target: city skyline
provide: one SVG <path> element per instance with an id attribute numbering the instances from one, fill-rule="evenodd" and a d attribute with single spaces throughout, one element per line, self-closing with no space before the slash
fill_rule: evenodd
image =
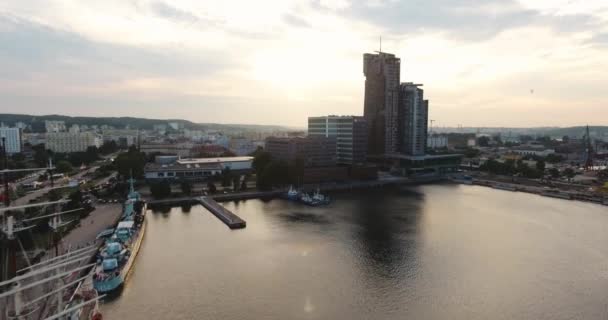
<path id="1" fill-rule="evenodd" d="M 90 3 L 75 3 L 57 0 L 42 4 L 32 1 L 10 1 L 0 5 L 0 66 L 5 72 L 0 78 L 0 113 L 61 114 L 76 116 L 129 116 L 151 118 L 178 118 L 201 122 L 286 125 L 292 127 L 305 127 L 307 117 L 331 114 L 362 116 L 365 78 L 361 70 L 361 54 L 378 49 L 378 36 L 382 36 L 382 49 L 401 58 L 401 81 L 425 83 L 425 97 L 432 101 L 430 116 L 436 126 L 511 127 L 601 125 L 608 119 L 608 93 L 601 87 L 608 79 L 602 68 L 608 61 L 608 7 L 600 1 L 449 1 L 437 0 L 415 5 L 391 1 L 269 1 L 262 4 L 236 1 L 171 1 L 146 1 Z M 247 10 L 231 10 L 235 5 Z"/>

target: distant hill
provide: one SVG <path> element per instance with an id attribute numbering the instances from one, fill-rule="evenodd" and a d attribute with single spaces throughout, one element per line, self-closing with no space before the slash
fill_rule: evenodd
<path id="1" fill-rule="evenodd" d="M 31 126 L 33 132 L 45 132 L 45 128 L 44 121 L 49 120 L 64 121 L 68 127 L 74 124 L 91 126 L 92 125 L 106 125 L 121 129 L 128 125 L 132 129 L 140 129 L 151 130 L 154 125 L 163 124 L 170 122 L 176 122 L 181 123 L 186 129 L 201 130 L 238 131 L 281 131 L 290 130 L 289 128 L 280 126 L 268 125 L 227 124 L 205 123 L 195 123 L 187 120 L 179 119 L 153 119 L 130 117 L 75 117 L 60 115 L 36 115 L 14 114 L 0 114 L 0 122 L 13 127 L 18 122 L 22 122 Z"/>

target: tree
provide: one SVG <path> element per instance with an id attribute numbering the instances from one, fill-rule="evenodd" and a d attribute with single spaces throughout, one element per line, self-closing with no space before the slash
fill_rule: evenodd
<path id="1" fill-rule="evenodd" d="M 558 163 L 564 160 L 563 156 L 553 153 L 548 155 L 547 156 L 545 159 L 546 162 L 556 164 L 554 163 Z"/>
<path id="2" fill-rule="evenodd" d="M 536 163 L 536 169 L 540 171 L 540 172 L 544 172 L 545 171 L 545 167 L 546 167 L 545 161 L 541 160 L 537 160 Z"/>
<path id="3" fill-rule="evenodd" d="M 181 190 L 183 194 L 188 195 L 188 196 L 192 194 L 192 183 L 188 180 L 182 180 L 180 184 Z"/>
<path id="4" fill-rule="evenodd" d="M 253 155 L 254 155 L 254 159 L 252 165 L 256 173 L 261 173 L 272 160 L 272 157 L 270 153 L 266 152 L 265 153 L 262 149 L 258 149 Z"/>
<path id="5" fill-rule="evenodd" d="M 61 192 L 57 189 L 53 189 L 48 193 L 48 197 L 49 201 L 57 201 L 61 199 L 62 197 L 62 196 Z"/>
<path id="6" fill-rule="evenodd" d="M 168 180 L 163 180 L 160 182 L 156 183 L 152 183 L 150 186 L 150 191 L 152 195 L 155 199 L 162 199 L 170 196 L 171 194 L 171 186 Z"/>
<path id="7" fill-rule="evenodd" d="M 281 186 L 285 185 L 289 183 L 289 167 L 287 163 L 283 161 L 272 161 L 263 169 L 261 173 L 256 175 L 257 178 L 256 183 L 258 188 L 264 190 L 269 190 L 276 186 Z"/>
<path id="8" fill-rule="evenodd" d="M 232 183 L 233 189 L 233 191 L 237 192 L 240 185 L 240 181 L 241 177 L 240 175 L 233 175 Z"/>
<path id="9" fill-rule="evenodd" d="M 207 186 L 208 190 L 210 194 L 213 194 L 217 192 L 217 189 L 215 185 L 212 181 L 208 181 Z"/>
<path id="10" fill-rule="evenodd" d="M 39 167 L 46 167 L 48 164 L 50 156 L 48 152 L 45 148 L 45 144 L 41 144 L 31 147 L 34 151 L 34 160 Z"/>
<path id="11" fill-rule="evenodd" d="M 120 153 L 116 158 L 114 162 L 115 165 L 119 174 L 124 177 L 129 177 L 132 171 L 134 178 L 143 178 L 144 174 L 144 167 L 146 163 L 146 158 L 145 154 L 133 148 L 131 148 L 128 152 Z"/>
<path id="12" fill-rule="evenodd" d="M 560 173 L 558 169 L 556 168 L 552 168 L 548 170 L 548 172 L 551 176 L 552 178 L 556 179 L 560 177 Z"/>
<path id="13" fill-rule="evenodd" d="M 223 170 L 221 174 L 221 183 L 222 187 L 230 187 L 232 183 L 232 174 L 230 168 L 227 168 Z"/>
<path id="14" fill-rule="evenodd" d="M 477 139 L 477 144 L 482 147 L 487 147 L 489 146 L 490 138 L 486 136 L 482 136 Z"/>
<path id="15" fill-rule="evenodd" d="M 571 168 L 567 168 L 564 171 L 564 175 L 568 178 L 569 182 L 576 174 L 575 171 Z"/>
<path id="16" fill-rule="evenodd" d="M 66 205 L 65 210 L 70 210 L 75 209 L 81 207 L 81 205 L 83 198 L 82 192 L 79 190 L 77 190 L 69 194 L 69 201 Z"/>
<path id="17" fill-rule="evenodd" d="M 99 152 L 102 154 L 107 155 L 115 152 L 119 150 L 117 143 L 113 140 L 109 141 L 107 141 L 99 148 Z"/>
<path id="18" fill-rule="evenodd" d="M 464 153 L 464 156 L 467 158 L 473 158 L 477 157 L 480 153 L 481 152 L 477 149 L 473 148 L 467 148 Z"/>
<path id="19" fill-rule="evenodd" d="M 598 172 L 598 178 L 603 181 L 604 181 L 608 180 L 608 169 L 605 169 Z"/>
<path id="20" fill-rule="evenodd" d="M 56 167 L 57 172 L 62 173 L 67 173 L 72 171 L 73 169 L 72 165 L 68 161 L 62 160 L 57 163 L 55 167 Z"/>

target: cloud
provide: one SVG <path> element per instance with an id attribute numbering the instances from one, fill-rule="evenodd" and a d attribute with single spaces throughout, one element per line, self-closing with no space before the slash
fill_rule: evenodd
<path id="1" fill-rule="evenodd" d="M 285 14 L 284 16 L 283 14 L 283 19 L 288 25 L 296 27 L 304 27 L 308 28 L 312 26 L 305 20 L 295 15 L 291 14 Z"/>
<path id="2" fill-rule="evenodd" d="M 524 7 L 514 0 L 452 0 L 400 1 L 377 0 L 373 1 L 355 1 L 349 6 L 336 12 L 347 15 L 353 18 L 371 23 L 383 29 L 387 33 L 395 35 L 404 34 L 414 34 L 422 32 L 442 32 L 456 38 L 471 41 L 488 39 L 505 30 L 532 25 L 545 25 L 560 31 L 574 31 L 587 30 L 594 26 L 595 18 L 591 15 L 583 14 L 555 16 L 542 13 L 536 10 Z"/>
<path id="3" fill-rule="evenodd" d="M 139 47 L 93 41 L 76 34 L 5 14 L 0 17 L 0 67 L 4 72 L 0 73 L 0 78 L 23 79 L 39 74 L 44 74 L 67 80 L 117 81 L 121 79 L 140 76 L 184 77 L 200 75 L 210 76 L 229 67 L 238 67 L 238 60 L 231 61 L 231 56 L 219 51 L 199 51 L 195 54 L 177 47 L 147 46 Z"/>
<path id="4" fill-rule="evenodd" d="M 168 19 L 174 20 L 178 22 L 193 23 L 197 23 L 202 20 L 196 15 L 190 12 L 176 8 L 176 7 L 171 6 L 164 2 L 155 2 L 151 4 L 152 10 L 161 17 Z"/>
<path id="5" fill-rule="evenodd" d="M 599 46 L 608 47 L 608 32 L 604 33 L 600 33 L 596 34 L 590 39 L 586 42 L 592 45 L 596 45 Z"/>

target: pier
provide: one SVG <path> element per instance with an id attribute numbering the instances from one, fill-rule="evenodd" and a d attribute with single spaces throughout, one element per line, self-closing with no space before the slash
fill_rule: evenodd
<path id="1" fill-rule="evenodd" d="M 230 228 L 233 229 L 240 229 L 246 227 L 246 221 L 242 219 L 218 203 L 214 198 L 206 196 L 199 197 L 191 197 L 175 198 L 160 200 L 152 200 L 148 202 L 148 207 L 159 206 L 168 206 L 191 205 L 195 205 L 200 204 L 213 214 Z M 229 201 L 228 200 L 220 198 L 225 201 Z M 227 199 L 233 200 L 231 197 Z M 256 198 L 252 196 L 251 198 Z"/>
<path id="2" fill-rule="evenodd" d="M 209 197 L 200 197 L 197 198 L 202 205 L 230 228 L 233 229 L 240 229 L 246 227 L 246 222 L 242 219 L 218 203 L 213 199 Z"/>

